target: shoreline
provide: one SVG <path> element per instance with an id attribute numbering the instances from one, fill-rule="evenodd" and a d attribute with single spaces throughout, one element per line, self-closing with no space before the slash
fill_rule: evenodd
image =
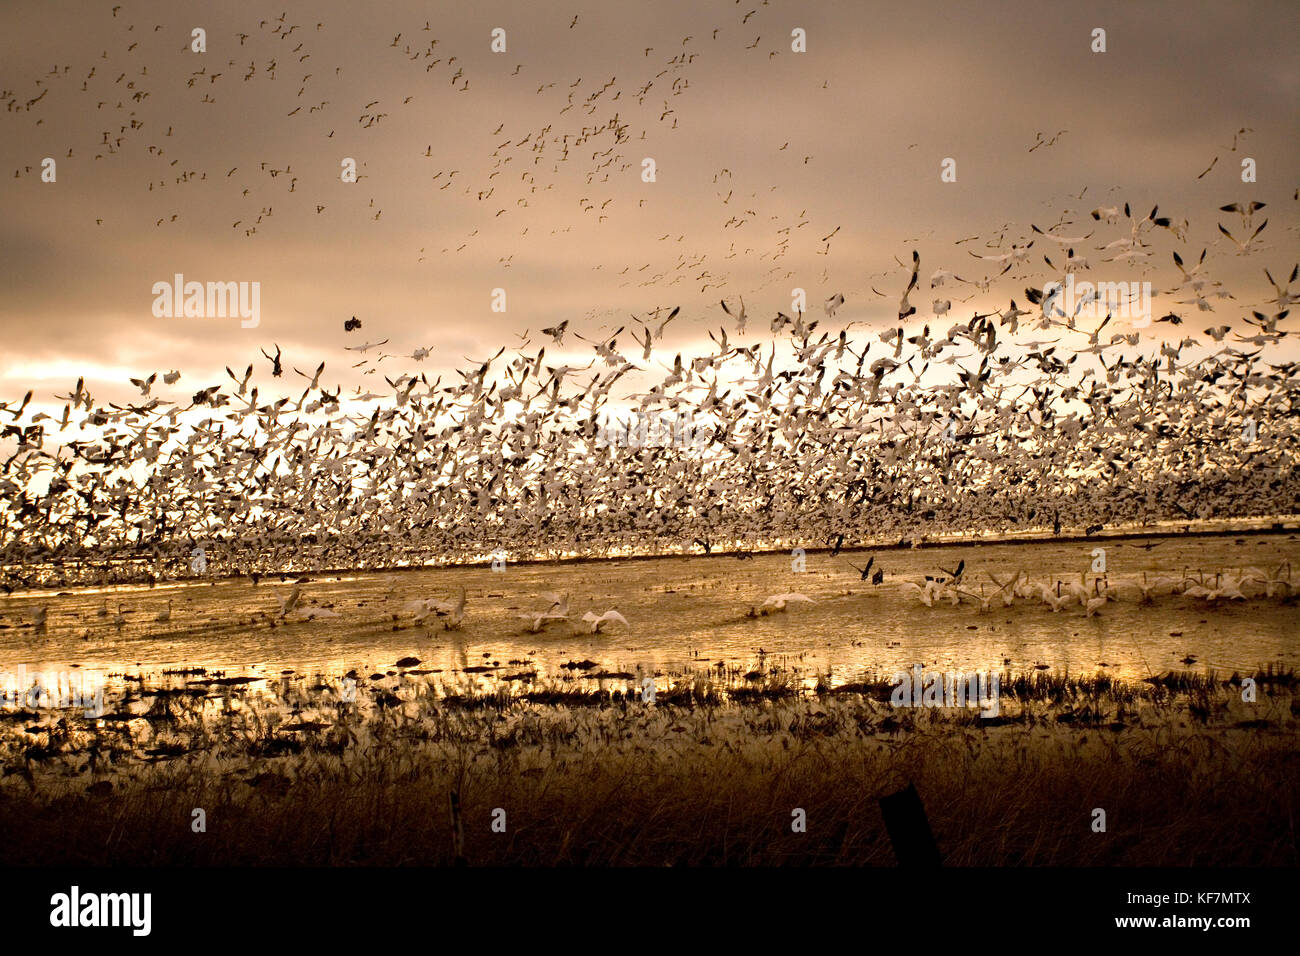
<path id="1" fill-rule="evenodd" d="M 797 545 L 748 551 L 676 552 L 606 556 L 577 555 L 548 558 L 507 559 L 507 566 L 520 567 L 602 565 L 612 562 L 643 562 L 660 560 L 709 558 L 741 560 L 790 554 L 796 548 L 808 555 L 855 555 L 864 553 L 1016 545 L 1089 543 L 1101 547 L 1108 543 L 1157 538 L 1187 539 L 1300 534 L 1300 515 L 1234 519 L 1249 524 L 1240 527 L 1169 529 L 1116 528 L 1113 532 L 1081 533 L 1052 535 L 1041 532 L 1025 532 L 1018 535 L 984 536 L 914 542 L 907 539 L 891 543 L 846 545 L 841 547 Z M 103 589 L 190 585 L 199 586 L 251 579 L 247 572 L 155 578 L 148 575 L 106 583 L 66 584 L 6 589 L 6 597 L 86 592 Z M 356 575 L 391 574 L 439 570 L 491 570 L 492 560 L 471 561 L 365 567 L 346 567 L 258 572 L 259 581 L 306 582 L 319 579 Z M 0 575 L 8 574 L 16 565 L 0 565 Z"/>

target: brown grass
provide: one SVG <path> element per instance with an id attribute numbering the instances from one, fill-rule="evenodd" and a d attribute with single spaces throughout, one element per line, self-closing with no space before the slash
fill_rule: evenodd
<path id="1" fill-rule="evenodd" d="M 215 717 L 185 694 L 155 698 L 151 722 L 136 718 L 130 747 L 108 731 L 73 727 L 41 732 L 22 755 L 10 736 L 0 797 L 0 834 L 11 862 L 100 865 L 451 864 L 453 854 L 447 795 L 459 792 L 470 865 L 891 865 L 895 862 L 876 801 L 914 781 L 948 865 L 1080 865 L 1295 866 L 1298 860 L 1295 822 L 1300 803 L 1296 708 L 1282 680 L 1247 706 L 1231 682 L 1167 680 L 1143 686 L 1033 674 L 1006 678 L 1002 718 L 984 722 L 972 711 L 895 709 L 863 692 L 720 703 L 688 694 L 650 708 L 621 695 L 585 706 L 513 700 L 504 696 L 464 707 L 428 692 L 389 697 L 387 706 L 348 706 L 285 718 L 246 707 Z M 791 810 L 807 811 L 807 833 L 791 832 Z M 207 832 L 191 831 L 192 809 L 206 810 Z M 1106 809 L 1107 832 L 1092 832 L 1092 810 Z M 492 810 L 506 810 L 506 833 L 492 832 Z"/>

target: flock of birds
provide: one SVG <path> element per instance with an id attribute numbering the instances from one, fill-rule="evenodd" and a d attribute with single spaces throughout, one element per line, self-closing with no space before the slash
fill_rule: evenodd
<path id="1" fill-rule="evenodd" d="M 437 253 L 453 257 L 488 242 L 487 222 L 519 220 L 518 239 L 529 237 L 529 209 L 548 203 L 561 189 L 571 193 L 573 222 L 550 229 L 551 236 L 572 231 L 574 224 L 604 223 L 621 208 L 641 207 L 648 201 L 615 192 L 619 179 L 637 175 L 649 134 L 674 136 L 683 98 L 690 99 L 701 61 L 725 47 L 750 59 L 790 56 L 789 29 L 765 0 L 756 0 L 753 9 L 738 8 L 717 27 L 641 48 L 619 62 L 617 75 L 576 70 L 573 76 L 539 83 L 535 65 L 515 61 L 510 45 L 531 31 L 522 24 L 476 49 L 452 48 L 430 21 L 414 19 L 393 34 L 381 55 L 385 70 L 403 78 L 403 92 L 370 99 L 375 62 L 323 61 L 332 39 L 327 22 L 252 15 L 237 29 L 213 30 L 196 52 L 190 23 L 147 23 L 121 3 L 108 10 L 99 55 L 86 62 L 57 63 L 25 83 L 0 89 L 6 115 L 36 135 L 62 100 L 73 99 L 88 122 L 83 136 L 56 159 L 102 167 L 143 158 L 148 170 L 147 222 L 156 229 L 183 228 L 194 215 L 180 199 L 215 182 L 233 187 L 221 209 L 231 211 L 229 228 L 249 242 L 266 235 L 286 209 L 325 219 L 337 212 L 375 224 L 382 223 L 385 175 L 373 158 L 383 133 L 456 108 L 476 91 L 502 85 L 530 101 L 527 119 L 482 126 L 483 156 L 448 156 L 446 142 L 415 152 L 426 166 L 419 178 L 427 194 L 468 203 L 481 224 L 458 235 L 435 234 L 418 251 L 417 262 Z M 344 142 L 360 144 L 354 198 L 315 186 L 292 159 L 272 156 L 209 169 L 210 151 L 189 149 L 184 132 L 194 119 L 217 115 L 234 98 L 243 99 L 249 111 L 313 141 L 313 149 L 341 149 Z M 627 281 L 645 287 L 696 280 L 720 288 L 728 263 L 692 250 L 665 269 L 624 269 Z M 759 188 L 741 193 L 725 167 L 714 176 L 725 231 L 737 231 L 762 221 Z M 809 222 L 802 215 L 788 219 L 773 241 L 753 234 L 748 250 L 733 250 L 728 259 L 759 252 L 776 260 L 788 250 L 793 232 Z M 583 33 L 589 25 L 577 16 L 554 22 L 568 41 L 604 46 L 606 35 Z M 41 166 L 26 163 L 14 169 L 13 178 L 40 177 Z M 686 236 L 665 234 L 660 241 L 682 243 Z M 94 217 L 96 228 L 115 221 L 102 215 Z M 501 255 L 498 262 L 509 269 L 513 255 Z M 790 156 L 807 167 L 812 155 Z"/>
<path id="2" fill-rule="evenodd" d="M 1041 604 L 1056 613 L 1076 606 L 1083 609 L 1086 617 L 1097 616 L 1108 603 L 1131 597 L 1141 606 L 1152 606 L 1160 596 L 1183 595 L 1213 604 L 1219 601 L 1246 600 L 1253 596 L 1289 600 L 1295 593 L 1290 562 L 1285 562 L 1270 570 L 1253 567 L 1241 569 L 1234 574 L 1221 571 L 1211 575 L 1186 569 L 1178 576 L 1150 576 L 1146 573 L 1112 581 L 1108 574 L 1096 574 L 1089 583 L 1087 572 L 1081 572 L 1078 581 L 1050 578 L 1037 583 L 1021 569 L 1004 577 L 986 572 L 987 582 L 974 583 L 966 581 L 961 570 L 946 577 L 926 576 L 923 582 L 904 582 L 899 586 L 906 593 L 915 595 L 926 607 L 942 606 L 945 602 L 954 608 L 968 601 L 977 613 L 987 613 L 994 608 L 1010 608 L 1018 604 Z"/>
<path id="3" fill-rule="evenodd" d="M 1095 533 L 1105 527 L 1296 512 L 1297 363 L 1288 359 L 1287 322 L 1300 270 L 1259 269 L 1268 284 L 1258 297 L 1224 285 L 1205 249 L 1193 255 L 1187 219 L 1091 201 L 1018 233 L 1011 224 L 953 243 L 951 260 L 924 277 L 918 250 L 899 262 L 897 310 L 879 272 L 862 278 L 863 291 L 830 288 L 812 313 L 769 301 L 761 329 L 749 327 L 761 285 L 702 309 L 681 300 L 602 327 L 568 318 L 438 377 L 418 371 L 436 347 L 417 343 L 385 353 L 389 340 L 347 345 L 349 370 L 378 377 L 390 360 L 416 363 L 362 392 L 263 341 L 221 379 L 191 388 L 177 368 L 130 378 L 131 401 L 96 401 L 85 378 L 56 399 L 62 414 L 31 408 L 33 394 L 0 405 L 0 588 L 33 586 L 542 557 L 736 551 L 931 539 L 966 533 L 1032 531 Z M 592 188 L 582 214 L 605 218 L 596 188 L 631 170 L 632 114 L 675 127 L 674 99 L 688 91 L 698 45 L 719 42 L 717 28 L 634 65 L 636 81 L 572 82 L 558 115 L 537 109 L 538 128 L 504 133 L 482 180 L 465 187 L 484 207 L 525 208 L 571 158 Z M 0 90 L 8 115 L 42 124 L 48 91 L 67 89 L 110 117 L 92 163 L 145 144 L 154 128 L 137 116 L 162 78 L 136 62 L 119 71 L 116 57 L 138 58 L 137 47 L 173 43 L 162 26 L 132 23 L 113 8 L 115 55 L 82 71 L 58 65 L 27 94 Z M 323 24 L 291 24 L 284 13 L 236 36 L 249 61 L 223 53 L 187 77 L 186 93 L 206 105 L 238 83 L 268 94 L 281 76 L 294 81 L 292 123 L 341 110 L 320 91 L 328 72 L 311 62 Z M 1091 271 L 1092 254 L 1125 278 L 1147 277 L 1159 260 L 1174 266 L 1149 330 L 1085 298 L 1065 308 L 1048 286 Z M 471 86 L 466 64 L 445 52 L 429 26 L 393 37 L 392 53 L 459 94 Z M 659 298 L 689 278 L 716 297 L 731 287 L 717 265 L 683 254 L 671 270 L 627 267 L 627 281 Z M 1265 202 L 1224 203 L 1214 241 L 1240 258 L 1265 251 Z M 159 167 L 150 192 L 206 179 L 207 172 L 176 166 L 168 130 L 146 148 Z M 250 187 L 296 191 L 299 179 L 286 161 L 240 171 Z M 1006 305 L 958 318 L 962 291 L 994 302 L 993 282 L 1025 284 Z M 671 322 L 712 330 L 694 354 L 664 344 Z M 864 289 L 890 306 L 875 327 L 839 315 L 875 302 Z M 390 118 L 389 104 L 370 101 L 355 119 L 361 131 Z M 251 236 L 273 211 L 260 197 L 240 222 Z M 759 31 L 766 0 L 721 30 Z M 722 204 L 730 210 L 736 174 L 724 167 L 713 178 Z M 460 622 L 464 595 L 422 610 Z M 806 221 L 775 229 L 775 260 Z M 1193 318 L 1230 309 L 1235 318 L 1192 331 Z M 537 629 L 568 614 L 556 604 L 528 618 Z M 667 422 L 674 438 L 646 443 L 643 426 Z M 738 207 L 722 230 L 738 230 L 759 213 Z M 755 611 L 781 611 L 804 596 L 784 594 Z M 1156 258 L 1159 241 L 1179 242 L 1185 250 Z M 442 170 L 430 179 L 441 190 L 461 171 Z M 356 315 L 342 320 L 345 337 L 363 328 Z M 1068 130 L 1061 130 L 1028 148 L 1048 149 Z M 951 592 L 920 586 L 931 603 Z M 839 226 L 820 239 L 828 252 Z"/>
<path id="4" fill-rule="evenodd" d="M 382 223 L 385 182 L 402 182 L 402 194 L 457 200 L 460 212 L 440 211 L 439 221 L 473 220 L 463 233 L 429 235 L 415 258 L 455 257 L 493 242 L 492 256 L 503 270 L 512 267 L 516 245 L 602 224 L 622 210 L 642 209 L 652 199 L 619 186 L 638 179 L 646 150 L 674 136 L 693 92 L 710 88 L 704 64 L 770 62 L 793 57 L 789 12 L 759 0 L 730 9 L 715 25 L 637 49 L 636 54 L 616 59 L 617 73 L 530 76 L 537 65 L 463 46 L 452 50 L 428 20 L 405 23 L 383 47 L 384 71 L 402 79 L 401 92 L 372 99 L 372 85 L 356 77 L 374 72 L 374 62 L 323 61 L 332 38 L 326 22 L 257 15 L 205 38 L 205 50 L 196 52 L 190 23 L 140 21 L 128 5 L 114 5 L 105 15 L 98 56 L 60 64 L 0 90 L 4 118 L 25 135 L 43 136 L 50 121 L 66 125 L 71 102 L 81 128 L 62 131 L 56 158 L 82 177 L 128 162 L 145 171 L 147 186 L 129 212 L 94 215 L 96 229 L 135 216 L 156 229 L 184 229 L 197 214 L 184 200 L 216 187 L 224 190 L 220 215 L 230 212 L 230 229 L 250 242 L 267 237 L 284 218 L 328 219 L 341 209 L 350 226 Z M 767 263 L 759 288 L 784 284 L 794 273 L 784 262 L 803 241 L 827 260 L 841 225 L 817 227 L 804 202 L 738 168 L 713 169 L 711 210 L 728 245 L 725 253 L 670 230 L 657 237 L 659 252 L 620 270 L 617 281 L 626 288 L 727 290 L 740 264 Z M 331 181 L 312 180 L 297 157 L 275 152 L 216 164 L 210 148 L 195 148 L 187 136 L 239 98 L 254 124 L 273 122 L 318 150 L 358 153 L 354 193 L 342 199 Z M 426 168 L 413 180 L 408 166 L 381 165 L 389 131 L 417 126 L 430 112 L 453 112 L 471 90 L 502 88 L 527 105 L 526 117 L 484 121 L 476 136 L 457 130 L 461 153 L 448 141 L 411 148 Z M 1244 255 L 1261 247 L 1264 225 L 1244 217 L 1241 229 L 1221 227 L 1223 238 Z M 552 27 L 571 45 L 604 46 L 608 36 L 585 33 L 592 24 L 556 17 Z M 818 157 L 785 143 L 769 147 L 792 176 L 804 176 Z M 1104 247 L 1109 261 L 1136 262 L 1144 255 L 1135 235 Z M 567 207 L 544 238 L 529 217 L 560 196 Z M 1047 230 L 1044 238 L 1059 243 L 1065 267 L 1087 268 L 1078 244 Z M 1023 260 L 1033 241 L 978 257 L 999 267 Z M 1041 130 L 1025 152 L 1055 148 L 1068 129 L 1048 136 Z M 826 98 L 829 80 L 809 73 L 803 95 Z M 40 179 L 41 163 L 27 161 L 13 169 L 13 179 Z M 987 292 L 988 277 L 955 278 Z M 1164 217 L 1152 218 L 1178 234 L 1184 225 Z M 1252 129 L 1242 127 L 1233 138 L 1231 152 Z M 935 314 L 945 314 L 952 300 L 939 297 Z"/>
<path id="5" fill-rule="evenodd" d="M 569 595 L 548 594 L 543 596 L 548 602 L 545 606 L 517 614 L 518 619 L 524 622 L 524 630 L 530 633 L 540 633 L 553 624 L 570 621 Z M 589 633 L 594 634 L 601 632 L 602 627 L 616 623 L 628 627 L 628 620 L 616 609 L 610 609 L 599 615 L 590 609 L 583 614 L 581 621 L 588 626 Z M 461 593 L 460 617 L 454 617 L 444 625 L 449 629 L 454 629 L 460 626 L 463 616 L 464 588 Z"/>
<path id="6" fill-rule="evenodd" d="M 321 361 L 297 393 L 268 395 L 253 366 L 190 392 L 177 370 L 147 376 L 132 379 L 138 398 L 97 404 L 84 379 L 63 395 L 62 415 L 30 411 L 31 396 L 0 404 L 1 440 L 13 440 L 0 471 L 0 555 L 4 588 L 84 578 L 97 581 L 548 556 L 739 550 L 932 538 L 959 533 L 1068 528 L 1090 534 L 1110 525 L 1295 513 L 1297 362 L 1280 361 L 1297 270 L 1282 284 L 1264 271 L 1274 294 L 1268 310 L 1173 341 L 1133 328 L 1102 334 L 1113 318 L 1082 320 L 1032 286 L 1018 303 L 939 328 L 905 328 L 907 294 L 918 286 L 920 258 L 914 253 L 898 322 L 881 331 L 832 325 L 832 302 L 820 317 L 776 312 L 767 340 L 748 337 L 743 310 L 722 307 L 738 326 L 716 328 L 701 354 L 664 356 L 658 338 L 681 307 L 634 320 L 645 331 L 626 354 L 625 326 L 587 331 L 588 361 L 564 350 L 568 322 L 543 331 L 546 345 L 505 347 L 458 370 L 455 382 L 407 371 L 389 379 L 382 395 L 329 384 Z M 1173 252 L 1184 293 L 1230 295 L 1220 283 Z M 667 421 L 689 424 L 690 441 L 636 442 L 640 424 Z M 277 345 L 267 370 L 278 381 L 289 366 Z"/>
<path id="7" fill-rule="evenodd" d="M 1300 591 L 1294 583 L 1290 560 L 1269 569 L 1254 567 L 1210 573 L 1185 567 L 1178 575 L 1135 574 L 1114 579 L 1107 573 L 1080 573 L 1077 581 L 1050 576 L 1037 582 L 1021 568 L 1004 577 L 985 570 L 983 582 L 969 580 L 964 559 L 953 569 L 940 568 L 941 574 L 925 575 L 922 581 L 898 581 L 896 592 L 914 597 L 927 608 L 968 605 L 978 614 L 1021 606 L 1043 605 L 1055 613 L 1078 606 L 1087 618 L 1097 616 L 1108 603 L 1132 598 L 1142 607 L 1154 605 L 1159 598 L 1181 595 L 1212 605 L 1221 601 L 1244 601 L 1254 598 L 1277 599 L 1293 603 Z M 423 628 L 440 619 L 444 631 L 459 631 L 465 623 L 468 603 L 466 586 L 462 585 L 455 599 L 419 598 L 404 603 L 410 626 Z M 275 594 L 279 612 L 257 612 L 249 623 L 262 619 L 272 627 L 341 616 L 332 605 L 305 601 L 300 580 L 285 593 Z M 538 634 L 557 624 L 575 625 L 568 594 L 543 593 L 544 604 L 515 614 L 525 633 Z M 762 618 L 818 602 L 803 593 L 782 591 L 747 609 L 742 618 Z M 632 626 L 616 607 L 599 614 L 589 609 L 578 619 L 593 636 L 611 625 Z M 102 625 L 110 618 L 120 634 L 129 614 L 120 601 L 114 614 L 106 596 L 95 614 Z M 50 604 L 33 604 L 29 625 L 37 635 L 45 635 L 50 621 Z M 172 621 L 173 599 L 168 598 L 167 607 L 152 616 L 155 624 L 167 625 Z M 885 573 L 880 569 L 871 580 L 872 586 L 881 584 Z M 396 629 L 401 616 L 395 613 L 390 615 Z M 81 636 L 88 640 L 93 632 L 87 627 Z M 849 564 L 867 580 L 865 571 Z"/>

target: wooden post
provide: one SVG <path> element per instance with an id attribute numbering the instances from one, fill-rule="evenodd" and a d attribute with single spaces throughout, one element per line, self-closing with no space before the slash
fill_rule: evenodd
<path id="1" fill-rule="evenodd" d="M 467 861 L 464 854 L 464 834 L 459 795 L 454 789 L 449 795 L 450 815 L 454 861 L 453 865 L 459 867 L 467 866 Z"/>
<path id="2" fill-rule="evenodd" d="M 913 783 L 909 782 L 908 786 L 899 792 L 882 797 L 879 801 L 886 828 L 891 840 L 900 867 L 937 867 L 941 865 L 941 857 L 918 793 Z"/>

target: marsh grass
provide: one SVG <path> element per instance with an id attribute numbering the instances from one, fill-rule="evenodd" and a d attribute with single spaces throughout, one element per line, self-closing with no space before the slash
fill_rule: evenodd
<path id="1" fill-rule="evenodd" d="M 217 695 L 155 694 L 143 685 L 111 720 L 9 714 L 0 731 L 5 774 L 0 784 L 0 834 L 14 863 L 116 865 L 450 865 L 454 860 L 447 794 L 459 792 L 469 865 L 895 865 L 877 799 L 914 781 L 948 865 L 1296 865 L 1298 792 L 1297 713 L 1289 672 L 1269 667 L 1256 705 L 1241 702 L 1240 679 L 1172 673 L 1149 683 L 1037 672 L 1003 675 L 1001 715 L 990 721 L 969 710 L 890 707 L 875 678 L 810 696 L 781 673 L 751 676 L 736 688 L 698 677 L 677 682 L 647 707 L 636 694 L 538 687 L 516 693 L 440 694 L 428 678 L 366 685 L 357 704 L 302 700 L 288 711 L 265 708 L 243 687 Z M 807 811 L 808 832 L 791 832 L 793 809 Z M 1107 832 L 1092 832 L 1092 810 L 1106 809 Z M 491 832 L 491 813 L 506 809 L 506 833 Z M 206 833 L 191 830 L 194 808 L 206 811 Z"/>

